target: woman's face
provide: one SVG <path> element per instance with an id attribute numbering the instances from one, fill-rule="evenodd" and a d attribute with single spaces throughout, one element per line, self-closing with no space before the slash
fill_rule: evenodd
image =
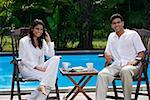
<path id="1" fill-rule="evenodd" d="M 32 31 L 33 31 L 33 33 L 34 37 L 38 37 L 37 38 L 41 36 L 43 32 L 43 25 L 39 24 L 35 26 Z"/>

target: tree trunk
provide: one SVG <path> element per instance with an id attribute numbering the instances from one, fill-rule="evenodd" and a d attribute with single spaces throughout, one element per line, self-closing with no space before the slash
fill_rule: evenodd
<path id="1" fill-rule="evenodd" d="M 80 7 L 84 9 L 81 9 L 81 15 L 82 13 L 81 17 L 81 21 L 83 22 L 79 37 L 79 43 L 78 48 L 87 49 L 92 49 L 92 45 L 93 35 L 93 29 L 91 27 L 91 17 L 92 5 L 92 1 L 86 0 L 81 0 L 80 3 Z"/>

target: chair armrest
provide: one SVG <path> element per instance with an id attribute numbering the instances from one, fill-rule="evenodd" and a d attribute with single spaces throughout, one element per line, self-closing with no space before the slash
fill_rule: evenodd
<path id="1" fill-rule="evenodd" d="M 45 61 L 47 61 L 50 57 L 49 56 L 45 56 Z M 61 58 L 59 59 L 62 59 L 62 56 L 60 55 L 55 55 Z"/>
<path id="2" fill-rule="evenodd" d="M 60 57 L 61 60 L 62 58 L 62 56 L 61 55 L 56 55 L 59 57 Z"/>
<path id="3" fill-rule="evenodd" d="M 17 62 L 21 61 L 21 58 L 13 58 L 15 59 L 11 60 L 10 64 L 13 64 L 11 63 L 16 64 L 17 64 Z"/>
<path id="4" fill-rule="evenodd" d="M 104 57 L 104 54 L 98 54 L 98 57 Z"/>
<path id="5" fill-rule="evenodd" d="M 16 58 L 16 61 L 21 61 L 23 59 L 20 58 Z"/>
<path id="6" fill-rule="evenodd" d="M 135 66 L 139 64 L 141 62 L 142 64 L 143 59 L 139 57 L 136 57 L 135 61 L 136 59 L 136 63 L 132 65 L 134 65 Z"/>

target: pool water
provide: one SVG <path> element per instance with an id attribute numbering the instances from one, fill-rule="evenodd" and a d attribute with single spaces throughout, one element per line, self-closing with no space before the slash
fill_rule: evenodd
<path id="1" fill-rule="evenodd" d="M 61 61 L 59 65 L 59 68 L 63 67 L 61 66 L 62 62 L 70 62 L 71 64 L 72 65 L 68 67 L 75 66 L 81 66 L 86 67 L 86 63 L 88 62 L 92 62 L 94 63 L 94 67 L 99 71 L 102 70 L 102 69 L 104 65 L 104 58 L 100 58 L 96 55 L 98 54 L 87 54 L 89 55 L 85 54 L 87 55 L 63 55 Z M 11 87 L 12 74 L 13 70 L 13 65 L 9 63 L 12 59 L 12 57 L 10 56 L 1 56 L 0 59 L 0 89 L 10 89 Z M 58 86 L 60 87 L 64 87 L 73 86 L 72 82 L 65 76 L 62 76 L 60 72 L 58 72 Z M 25 82 L 21 83 L 20 83 L 22 88 L 31 88 L 38 87 L 36 86 L 40 83 L 36 82 L 30 82 L 24 83 Z M 88 86 L 94 86 L 96 85 L 96 81 L 97 77 L 95 76 L 94 76 L 87 85 Z M 82 77 L 74 77 L 77 81 Z M 121 82 L 117 82 L 117 85 L 121 85 Z M 150 78 L 150 74 L 149 72 L 149 76 Z M 150 73 L 150 68 L 149 71 Z M 134 82 L 133 84 L 135 84 Z"/>

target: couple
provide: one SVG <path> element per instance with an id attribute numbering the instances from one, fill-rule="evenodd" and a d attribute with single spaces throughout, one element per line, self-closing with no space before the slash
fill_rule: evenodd
<path id="1" fill-rule="evenodd" d="M 138 66 L 134 66 L 137 62 L 136 58 L 144 59 L 144 54 L 145 48 L 142 42 L 140 37 L 137 32 L 132 30 L 126 29 L 124 29 L 124 21 L 123 17 L 119 14 L 113 14 L 110 19 L 112 28 L 113 28 L 115 32 L 113 32 L 109 35 L 108 40 L 105 51 L 105 57 L 107 64 L 105 65 L 111 64 L 103 69 L 103 70 L 99 72 L 97 79 L 96 89 L 96 100 L 105 100 L 107 91 L 108 84 L 112 82 L 114 78 L 114 75 L 119 74 L 123 83 L 124 97 L 125 100 L 131 100 L 132 81 L 132 77 L 137 74 L 138 74 L 139 68 Z M 40 86 L 34 91 L 31 94 L 28 98 L 28 100 L 45 100 L 50 90 L 55 84 L 56 79 L 58 70 L 58 66 L 60 59 L 59 57 L 55 56 L 54 55 L 54 45 L 50 38 L 49 34 L 44 30 L 44 23 L 40 20 L 36 19 L 31 25 L 29 32 L 29 35 L 21 39 L 19 44 L 19 55 L 22 60 L 21 63 L 20 70 L 23 76 L 24 77 L 30 79 L 38 79 L 40 82 Z M 52 57 L 44 63 L 44 55 L 47 55 Z M 44 37 L 45 39 L 42 38 Z"/>

